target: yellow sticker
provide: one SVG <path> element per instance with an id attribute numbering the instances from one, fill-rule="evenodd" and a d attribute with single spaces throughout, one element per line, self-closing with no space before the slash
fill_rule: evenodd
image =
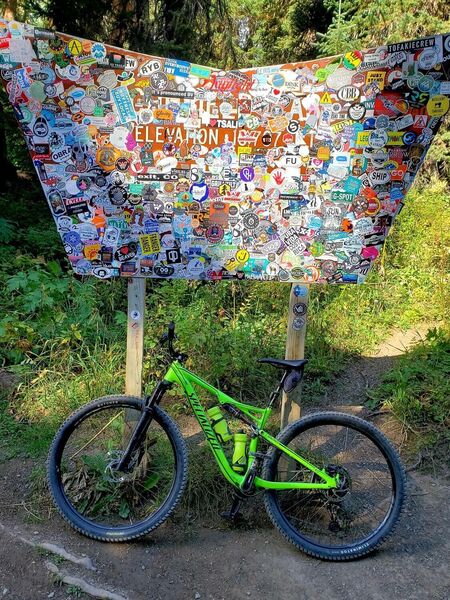
<path id="1" fill-rule="evenodd" d="M 330 148 L 327 146 L 322 146 L 324 147 L 319 147 L 317 151 L 317 158 L 320 160 L 325 160 L 323 161 L 329 160 L 330 156 Z"/>
<path id="2" fill-rule="evenodd" d="M 245 249 L 241 249 L 237 251 L 236 255 L 236 259 L 239 263 L 244 264 L 249 260 L 249 252 Z"/>
<path id="3" fill-rule="evenodd" d="M 253 150 L 252 147 L 248 146 L 242 146 L 238 147 L 238 156 L 242 154 L 252 154 Z"/>
<path id="4" fill-rule="evenodd" d="M 239 267 L 241 263 L 235 259 L 228 259 L 225 264 L 224 266 L 226 270 L 231 272 L 232 271 Z"/>
<path id="5" fill-rule="evenodd" d="M 397 132 L 393 131 L 388 131 L 388 140 L 386 145 L 388 146 L 395 145 L 404 145 L 403 137 L 405 133 L 401 131 Z"/>
<path id="6" fill-rule="evenodd" d="M 349 119 L 345 119 L 345 120 L 334 122 L 331 126 L 332 131 L 336 134 L 341 132 L 345 127 L 349 125 L 353 125 L 353 121 Z"/>
<path id="7" fill-rule="evenodd" d="M 385 75 L 386 75 L 385 71 L 369 71 L 366 75 L 366 83 L 368 84 L 373 83 L 375 82 L 378 86 L 380 90 L 384 90 Z"/>
<path id="8" fill-rule="evenodd" d="M 268 123 L 269 128 L 272 133 L 280 132 L 284 131 L 287 127 L 289 123 L 289 120 L 283 115 L 282 115 L 269 120 Z"/>
<path id="9" fill-rule="evenodd" d="M 344 66 L 346 66 L 350 68 L 356 68 L 360 65 L 362 61 L 361 54 L 360 52 L 349 52 L 344 55 Z"/>
<path id="10" fill-rule="evenodd" d="M 230 184 L 226 183 L 224 183 L 219 186 L 219 193 L 222 197 L 223 196 L 227 194 L 231 191 L 231 187 Z"/>
<path id="11" fill-rule="evenodd" d="M 143 255 L 148 255 L 155 254 L 159 252 L 161 248 L 159 234 L 155 233 L 151 234 L 147 234 L 139 236 L 139 241 Z"/>
<path id="12" fill-rule="evenodd" d="M 443 116 L 448 112 L 450 105 L 449 98 L 441 94 L 429 98 L 426 108 L 428 114 L 433 117 L 439 117 Z"/>
<path id="13" fill-rule="evenodd" d="M 101 247 L 100 244 L 96 243 L 98 244 L 93 244 L 87 245 L 83 248 L 83 252 L 86 259 L 91 260 L 92 260 L 96 259 Z"/>
<path id="14" fill-rule="evenodd" d="M 388 131 L 388 140 L 386 143 L 387 146 L 404 145 L 403 138 L 404 132 L 400 132 Z M 369 136 L 372 131 L 362 131 L 357 133 L 356 142 L 356 146 L 369 146 Z"/>
<path id="15" fill-rule="evenodd" d="M 172 120 L 173 116 L 173 114 L 172 110 L 164 108 L 158 108 L 160 109 L 156 109 L 153 111 L 155 119 L 162 120 Z"/>
<path id="16" fill-rule="evenodd" d="M 67 46 L 69 51 L 73 56 L 77 56 L 82 53 L 83 50 L 81 41 L 76 39 L 74 39 L 69 41 Z"/>
<path id="17" fill-rule="evenodd" d="M 332 104 L 332 101 L 330 93 L 326 91 L 321 97 L 320 102 L 320 104 Z"/>

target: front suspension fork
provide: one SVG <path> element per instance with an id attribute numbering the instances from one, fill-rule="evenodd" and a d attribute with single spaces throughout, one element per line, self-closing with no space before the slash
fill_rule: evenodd
<path id="1" fill-rule="evenodd" d="M 160 403 L 164 394 L 172 385 L 172 383 L 162 379 L 157 385 L 151 395 L 146 397 L 145 402 L 143 406 L 141 415 L 120 461 L 117 466 L 117 470 L 126 473 L 131 472 L 132 459 L 144 440 L 153 419 L 154 412 L 153 408 Z"/>

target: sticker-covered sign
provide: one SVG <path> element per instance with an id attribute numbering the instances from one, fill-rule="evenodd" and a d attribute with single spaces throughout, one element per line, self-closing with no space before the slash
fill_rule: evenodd
<path id="1" fill-rule="evenodd" d="M 70 261 L 76 273 L 100 277 L 129 276 L 215 280 L 241 278 L 312 283 L 362 283 L 375 259 L 450 104 L 450 37 L 439 35 L 302 63 L 224 71 L 179 60 L 154 57 L 30 26 L 0 20 L 0 76 L 16 115 Z M 302 318 L 300 301 L 297 318 Z"/>

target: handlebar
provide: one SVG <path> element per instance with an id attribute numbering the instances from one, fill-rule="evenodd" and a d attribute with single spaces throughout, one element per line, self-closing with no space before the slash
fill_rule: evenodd
<path id="1" fill-rule="evenodd" d="M 176 350 L 173 345 L 173 341 L 176 339 L 175 330 L 175 324 L 173 321 L 168 324 L 167 332 L 164 333 L 160 340 L 161 345 L 168 343 L 168 348 L 170 357 L 174 360 L 177 360 L 181 362 L 185 361 L 187 359 L 187 355 L 181 353 Z"/>

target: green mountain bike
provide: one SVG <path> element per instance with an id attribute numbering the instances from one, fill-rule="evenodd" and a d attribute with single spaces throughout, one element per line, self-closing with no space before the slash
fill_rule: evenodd
<path id="1" fill-rule="evenodd" d="M 77 531 L 94 539 L 112 542 L 131 540 L 152 531 L 166 520 L 180 501 L 187 481 L 188 465 L 186 444 L 176 423 L 160 406 L 165 392 L 175 384 L 181 386 L 203 431 L 212 453 L 223 476 L 235 489 L 235 498 L 230 510 L 222 515 L 234 520 L 243 500 L 260 492 L 264 492 L 266 509 L 272 522 L 287 540 L 308 554 L 323 559 L 342 561 L 364 556 L 379 547 L 392 532 L 399 518 L 405 497 L 405 474 L 396 450 L 383 434 L 371 424 L 359 418 L 335 412 L 321 412 L 312 414 L 290 424 L 274 438 L 265 428 L 281 390 L 292 391 L 302 378 L 306 360 L 261 359 L 260 361 L 281 369 L 282 375 L 265 408 L 258 408 L 233 399 L 185 368 L 183 364 L 187 357 L 174 348 L 174 326 L 172 322 L 162 341 L 167 344 L 171 360 L 168 370 L 151 395 L 143 399 L 129 396 L 106 396 L 87 404 L 69 417 L 56 434 L 48 457 L 48 478 L 50 491 L 61 515 Z M 196 392 L 199 387 L 215 399 L 215 405 L 206 411 Z M 242 431 L 233 434 L 229 431 L 238 423 Z"/>

